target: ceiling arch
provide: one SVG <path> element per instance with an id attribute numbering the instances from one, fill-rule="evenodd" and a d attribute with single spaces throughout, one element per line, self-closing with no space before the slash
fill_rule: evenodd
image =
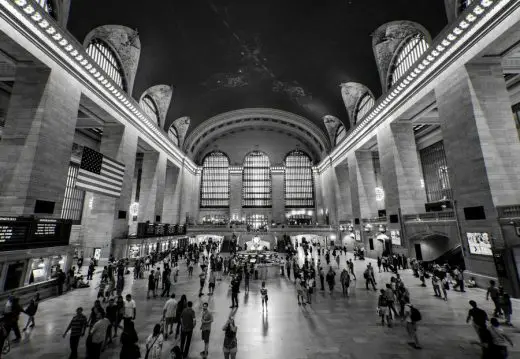
<path id="1" fill-rule="evenodd" d="M 202 153 L 218 139 L 241 132 L 247 137 L 247 131 L 253 130 L 270 131 L 275 131 L 296 138 L 304 144 L 307 148 L 311 150 L 313 159 L 317 161 L 321 160 L 331 148 L 329 141 L 323 132 L 312 122 L 302 117 L 289 112 L 279 110 L 264 108 L 250 108 L 222 113 L 205 121 L 194 129 L 186 139 L 184 149 L 189 156 L 196 160 L 199 158 Z"/>

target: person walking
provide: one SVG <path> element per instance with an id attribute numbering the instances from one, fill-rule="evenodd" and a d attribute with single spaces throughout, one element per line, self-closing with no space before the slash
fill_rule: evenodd
<path id="1" fill-rule="evenodd" d="M 25 314 L 29 316 L 26 325 L 23 329 L 23 331 L 27 331 L 25 330 L 30 326 L 32 329 L 35 325 L 35 321 L 34 318 L 38 308 L 39 300 L 40 302 L 40 297 L 39 293 L 36 293 L 35 297 L 31 299 L 30 303 L 25 310 Z"/>
<path id="2" fill-rule="evenodd" d="M 112 337 L 113 339 L 112 330 L 117 328 L 117 322 L 118 308 L 114 300 L 114 298 L 110 298 L 107 306 L 105 309 L 106 313 L 106 317 L 109 321 L 109 327 L 108 325 L 104 347 L 108 344 L 112 343 Z"/>
<path id="3" fill-rule="evenodd" d="M 323 291 L 325 290 L 324 286 L 325 276 L 324 272 L 323 267 L 320 266 L 319 269 L 320 286 L 321 287 L 320 290 Z"/>
<path id="4" fill-rule="evenodd" d="M 512 304 L 510 296 L 504 289 L 503 287 L 499 287 L 499 297 L 498 299 L 501 310 L 502 309 L 505 319 L 505 324 L 509 326 L 512 326 L 511 320 L 512 312 Z"/>
<path id="5" fill-rule="evenodd" d="M 156 323 L 153 329 L 153 333 L 149 335 L 147 339 L 145 344 L 146 350 L 145 359 L 162 359 L 162 352 L 164 339 L 161 333 L 161 325 Z"/>
<path id="6" fill-rule="evenodd" d="M 208 288 L 208 295 L 212 295 L 214 294 L 215 284 L 216 286 L 217 274 L 219 272 L 212 271 L 211 272 L 209 277 Z"/>
<path id="7" fill-rule="evenodd" d="M 489 282 L 490 284 L 487 290 L 486 295 L 486 299 L 487 301 L 491 297 L 495 307 L 494 311 L 494 315 L 495 317 L 499 317 L 502 313 L 502 311 L 500 307 L 499 298 L 499 290 L 496 286 L 496 282 L 494 280 L 490 280 Z"/>
<path id="8" fill-rule="evenodd" d="M 420 319 L 420 314 L 417 309 L 412 306 L 408 297 L 406 297 L 405 300 L 406 301 L 404 311 L 404 320 L 406 323 L 406 329 L 409 337 L 411 341 L 407 343 L 416 349 L 421 349 L 418 338 L 417 333 L 417 324 Z"/>
<path id="9" fill-rule="evenodd" d="M 180 318 L 181 324 L 181 344 L 180 346 L 182 351 L 185 358 L 188 357 L 189 351 L 190 346 L 194 328 L 196 324 L 196 320 L 195 313 L 192 308 L 193 304 L 191 301 L 187 301 L 187 307 L 183 311 Z"/>
<path id="10" fill-rule="evenodd" d="M 343 295 L 348 297 L 349 295 L 350 275 L 349 277 L 348 271 L 344 268 L 341 273 L 340 276 L 340 283 L 341 281 Z"/>
<path id="11" fill-rule="evenodd" d="M 497 318 L 491 318 L 490 322 L 489 331 L 491 338 L 491 347 L 490 353 L 492 358 L 501 359 L 507 359 L 508 355 L 507 343 L 514 347 L 514 344 L 510 338 L 506 335 L 501 327 Z"/>
<path id="12" fill-rule="evenodd" d="M 136 316 L 136 304 L 131 295 L 127 293 L 124 303 L 124 320 L 126 321 L 135 320 Z"/>
<path id="13" fill-rule="evenodd" d="M 105 316 L 105 311 L 100 312 L 100 318 L 92 327 L 89 336 L 87 340 L 87 351 L 89 359 L 99 359 L 103 345 L 105 342 L 108 329 L 110 324 L 109 320 Z"/>
<path id="14" fill-rule="evenodd" d="M 162 273 L 166 273 L 165 277 L 164 275 L 163 278 L 163 290 L 161 296 L 162 297 L 166 296 L 167 298 L 170 294 L 171 284 L 170 274 L 169 276 L 169 271 L 166 270 Z"/>
<path id="15" fill-rule="evenodd" d="M 168 335 L 173 335 L 173 326 L 175 322 L 176 311 L 178 303 L 175 299 L 175 294 L 172 294 L 170 298 L 166 302 L 163 309 L 163 319 L 165 323 L 164 332 L 164 339 L 167 339 Z"/>
<path id="16" fill-rule="evenodd" d="M 223 327 L 223 331 L 225 332 L 224 339 L 223 347 L 224 359 L 235 359 L 237 352 L 237 340 L 236 336 L 237 332 L 237 327 L 232 316 L 230 316 L 227 321 Z"/>
<path id="17" fill-rule="evenodd" d="M 434 273 L 432 276 L 432 286 L 434 290 L 434 293 L 436 297 L 442 297 L 441 295 L 440 284 L 441 284 L 440 280 L 436 274 Z"/>
<path id="18" fill-rule="evenodd" d="M 473 326 L 478 336 L 481 343 L 485 343 L 485 332 L 487 329 L 487 325 L 488 317 L 487 313 L 483 310 L 477 307 L 477 303 L 471 299 L 469 302 L 471 308 L 468 312 L 468 315 L 465 323 L 469 323 L 472 319 Z"/>
<path id="19" fill-rule="evenodd" d="M 340 254 L 338 253 L 335 258 L 337 264 L 338 270 L 340 266 Z"/>
<path id="20" fill-rule="evenodd" d="M 262 310 L 264 310 L 264 306 L 266 311 L 267 311 L 268 293 L 266 286 L 265 288 L 266 284 L 265 282 L 266 281 L 262 282 L 260 291 L 261 295 L 262 303 Z"/>
<path id="21" fill-rule="evenodd" d="M 204 343 L 204 350 L 199 354 L 204 358 L 208 356 L 209 342 L 211 330 L 211 324 L 213 321 L 213 317 L 211 313 L 208 309 L 208 304 L 206 301 L 202 306 L 201 328 L 201 333 L 202 339 Z"/>
<path id="22" fill-rule="evenodd" d="M 183 294 L 180 299 L 180 300 L 177 305 L 176 314 L 176 319 L 177 323 L 176 330 L 175 339 L 177 339 L 179 335 L 181 327 L 181 316 L 184 309 L 187 308 L 187 300 L 186 295 Z"/>
<path id="23" fill-rule="evenodd" d="M 378 313 L 381 319 L 381 323 L 383 327 L 385 324 L 385 317 L 387 320 L 387 324 L 390 328 L 392 322 L 389 313 L 388 302 L 387 302 L 385 290 L 381 289 L 380 292 L 381 292 L 378 299 Z"/>
<path id="24" fill-rule="evenodd" d="M 238 299 L 239 287 L 240 283 L 237 277 L 234 277 L 231 282 L 231 294 L 232 304 L 230 307 L 230 308 L 234 308 L 239 306 L 238 303 Z"/>
<path id="25" fill-rule="evenodd" d="M 371 284 L 374 291 L 378 290 L 377 289 L 375 286 L 375 285 L 372 274 L 371 274 L 369 266 L 366 267 L 368 268 L 364 271 L 363 275 L 366 282 L 366 290 L 369 290 L 369 284 Z"/>
<path id="26" fill-rule="evenodd" d="M 147 295 L 147 299 L 150 299 L 150 291 L 155 299 L 156 296 L 156 283 L 154 274 L 154 270 L 151 270 L 151 271 L 148 277 L 148 284 Z"/>
<path id="27" fill-rule="evenodd" d="M 204 266 L 202 266 L 202 271 L 199 275 L 200 287 L 199 293 L 199 297 L 203 296 L 203 290 L 205 285 L 206 277 L 206 267 Z"/>
<path id="28" fill-rule="evenodd" d="M 380 256 L 378 256 L 377 259 L 377 264 L 379 273 L 381 273 L 381 269 L 382 261 Z"/>
<path id="29" fill-rule="evenodd" d="M 120 354 L 120 359 L 137 359 L 141 358 L 140 350 L 137 344 L 138 338 L 133 321 L 129 320 L 124 322 L 124 326 L 123 331 L 121 336 L 121 340 L 122 346 Z"/>
<path id="30" fill-rule="evenodd" d="M 77 354 L 80 338 L 85 335 L 86 330 L 87 326 L 87 319 L 85 315 L 83 315 L 83 308 L 79 306 L 76 310 L 76 315 L 72 319 L 65 331 L 62 338 L 65 338 L 70 329 L 70 345 L 71 353 L 68 359 L 77 359 L 78 355 Z"/>
<path id="31" fill-rule="evenodd" d="M 349 271 L 352 276 L 355 281 L 356 279 L 356 277 L 354 271 L 354 265 L 352 260 L 351 258 L 348 262 L 348 265 Z"/>
<path id="32" fill-rule="evenodd" d="M 331 293 L 332 295 L 335 284 L 335 277 L 336 273 L 333 271 L 332 267 L 329 267 L 329 270 L 326 276 L 326 280 L 329 287 L 330 295 Z"/>

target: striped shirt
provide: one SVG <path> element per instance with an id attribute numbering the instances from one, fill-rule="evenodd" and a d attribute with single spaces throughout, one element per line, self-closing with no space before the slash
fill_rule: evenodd
<path id="1" fill-rule="evenodd" d="M 71 327 L 71 336 L 74 337 L 81 336 L 87 325 L 87 320 L 86 316 L 82 314 L 77 314 L 79 315 L 74 316 L 70 323 Z"/>

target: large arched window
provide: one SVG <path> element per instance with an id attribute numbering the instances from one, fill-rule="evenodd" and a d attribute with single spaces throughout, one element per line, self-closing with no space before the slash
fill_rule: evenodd
<path id="1" fill-rule="evenodd" d="M 356 108 L 355 113 L 355 122 L 353 123 L 357 124 L 370 110 L 374 105 L 375 101 L 371 94 L 367 91 L 360 99 Z"/>
<path id="2" fill-rule="evenodd" d="M 168 137 L 173 141 L 176 146 L 179 146 L 179 138 L 178 133 L 175 127 L 176 126 L 171 125 L 168 131 Z"/>
<path id="3" fill-rule="evenodd" d="M 344 126 L 345 125 L 340 124 L 337 129 L 336 132 L 335 141 L 335 145 L 338 145 L 346 136 L 346 130 Z"/>
<path id="4" fill-rule="evenodd" d="M 37 3 L 50 15 L 55 19 L 56 19 L 56 13 L 53 4 L 52 0 L 36 0 Z"/>
<path id="5" fill-rule="evenodd" d="M 404 43 L 393 63 L 391 69 L 391 74 L 389 83 L 389 87 L 395 84 L 414 64 L 428 48 L 429 46 L 423 34 L 418 34 L 408 38 Z"/>
<path id="6" fill-rule="evenodd" d="M 312 171 L 312 162 L 308 155 L 298 149 L 289 153 L 285 159 L 285 206 L 291 208 L 310 208 L 314 207 L 314 191 Z"/>
<path id="7" fill-rule="evenodd" d="M 147 95 L 142 98 L 141 102 L 141 106 L 146 115 L 152 119 L 158 126 L 158 127 L 162 127 L 161 126 L 159 115 L 159 112 L 155 102 L 149 95 Z"/>
<path id="8" fill-rule="evenodd" d="M 200 203 L 201 207 L 210 208 L 220 208 L 229 207 L 230 190 L 229 183 L 229 159 L 225 154 L 219 151 L 214 151 L 206 156 L 203 162 L 201 189 L 201 198 Z"/>
<path id="9" fill-rule="evenodd" d="M 271 175 L 269 158 L 263 153 L 259 151 L 253 151 L 245 157 L 243 169 L 242 200 L 242 207 L 259 208 L 271 207 Z"/>
<path id="10" fill-rule="evenodd" d="M 90 42 L 87 48 L 87 53 L 117 85 L 126 91 L 126 86 L 123 75 L 124 73 L 121 65 L 114 52 L 106 43 L 101 40 L 96 38 Z"/>

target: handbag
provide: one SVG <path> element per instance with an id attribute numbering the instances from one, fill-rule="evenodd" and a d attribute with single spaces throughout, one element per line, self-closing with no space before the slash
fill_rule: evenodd
<path id="1" fill-rule="evenodd" d="M 158 340 L 159 336 L 157 336 L 155 340 L 150 347 L 146 346 L 146 350 L 145 359 L 148 359 L 150 350 L 152 349 L 157 340 Z"/>

